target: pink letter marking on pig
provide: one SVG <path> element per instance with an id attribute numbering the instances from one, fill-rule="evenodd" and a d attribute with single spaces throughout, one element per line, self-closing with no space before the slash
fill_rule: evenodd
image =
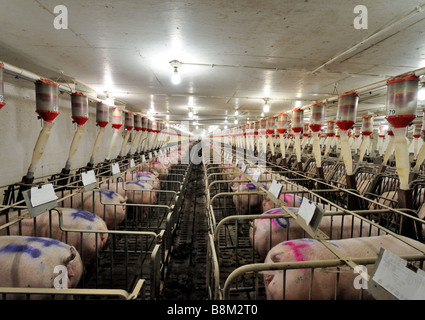
<path id="1" fill-rule="evenodd" d="M 292 251 L 293 254 L 297 262 L 298 261 L 305 261 L 304 256 L 301 251 L 300 249 L 302 248 L 309 247 L 309 244 L 305 243 L 296 243 L 292 241 L 286 241 L 288 242 L 284 242 L 283 245 L 287 245 L 291 247 Z"/>

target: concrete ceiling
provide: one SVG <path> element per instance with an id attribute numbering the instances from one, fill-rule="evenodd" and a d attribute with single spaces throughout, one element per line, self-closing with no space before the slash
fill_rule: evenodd
<path id="1" fill-rule="evenodd" d="M 367 1 L 335 0 L 199 0 L 185 1 L 145 0 L 62 0 L 0 0 L 0 60 L 56 81 L 80 82 L 100 93 L 106 92 L 126 105 L 130 111 L 147 113 L 152 107 L 156 119 L 165 120 L 168 112 L 171 122 L 188 121 L 189 97 L 193 97 L 193 105 L 199 126 L 207 129 L 209 125 L 234 126 L 234 110 L 239 109 L 239 124 L 260 118 L 265 98 L 270 99 L 271 109 L 265 116 L 272 115 L 359 88 L 410 71 L 425 67 L 425 9 L 425 0 L 371 0 Z M 360 97 L 358 116 L 370 113 L 381 115 L 385 113 L 385 89 Z M 56 29 L 53 24 L 58 15 L 54 10 L 59 3 L 68 10 L 68 29 Z M 367 29 L 356 29 L 354 9 L 359 3 L 367 7 Z M 178 69 L 182 79 L 180 85 L 173 85 L 170 80 L 173 69 L 168 62 L 178 59 L 183 65 Z M 327 110 L 327 120 L 335 118 L 336 104 L 330 103 Z"/>

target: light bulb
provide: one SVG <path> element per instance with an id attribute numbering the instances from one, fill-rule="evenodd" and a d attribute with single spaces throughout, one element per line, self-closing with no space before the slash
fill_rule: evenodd
<path id="1" fill-rule="evenodd" d="M 177 67 L 175 67 L 174 70 L 172 77 L 172 83 L 176 85 L 180 84 L 181 80 L 181 78 L 178 72 Z"/>
<path id="2" fill-rule="evenodd" d="M 237 109 L 234 114 L 235 114 L 236 117 L 239 113 Z"/>
<path id="3" fill-rule="evenodd" d="M 193 113 L 191 110 L 189 113 L 189 118 L 193 118 Z"/>
<path id="4" fill-rule="evenodd" d="M 234 124 L 238 124 L 238 120 L 236 118 L 234 121 Z"/>
<path id="5" fill-rule="evenodd" d="M 267 102 L 266 102 L 263 107 L 263 111 L 266 113 L 269 112 L 270 108 L 270 107 Z"/>

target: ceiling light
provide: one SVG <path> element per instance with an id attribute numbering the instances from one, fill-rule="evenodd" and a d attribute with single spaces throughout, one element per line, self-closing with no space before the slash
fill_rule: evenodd
<path id="1" fill-rule="evenodd" d="M 238 124 L 238 120 L 236 118 L 234 121 L 234 124 Z"/>
<path id="2" fill-rule="evenodd" d="M 264 117 L 264 113 L 265 112 L 261 113 L 261 117 Z"/>
<path id="3" fill-rule="evenodd" d="M 425 100 L 425 87 L 424 87 L 420 89 L 418 93 L 418 100 L 423 100 L 421 101 Z"/>
<path id="4" fill-rule="evenodd" d="M 234 114 L 236 116 L 239 114 L 238 110 L 236 110 Z"/>
<path id="5" fill-rule="evenodd" d="M 167 113 L 166 118 L 168 121 L 170 117 Z"/>
<path id="6" fill-rule="evenodd" d="M 191 110 L 189 113 L 189 118 L 193 118 L 193 113 Z"/>
<path id="7" fill-rule="evenodd" d="M 174 69 L 171 80 L 173 84 L 177 85 L 180 84 L 181 80 L 181 78 L 178 72 L 178 67 L 180 67 L 182 63 L 176 60 L 172 60 L 171 62 L 170 60 L 170 64 Z"/>
<path id="8" fill-rule="evenodd" d="M 265 100 L 265 103 L 263 107 L 263 111 L 266 113 L 270 111 L 270 105 L 268 104 L 268 100 Z"/>

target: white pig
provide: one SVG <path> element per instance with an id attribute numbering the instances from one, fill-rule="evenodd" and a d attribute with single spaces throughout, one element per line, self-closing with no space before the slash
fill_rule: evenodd
<path id="1" fill-rule="evenodd" d="M 84 232 L 81 238 L 81 232 L 67 232 L 60 229 L 59 222 L 59 213 L 55 210 L 51 210 L 51 225 L 49 211 L 46 211 L 34 218 L 26 218 L 17 223 L 15 223 L 8 228 L 11 235 L 16 235 L 46 237 L 68 243 L 76 248 L 80 254 L 84 264 L 88 264 L 105 245 L 108 238 L 108 233 L 100 233 Z M 75 229 L 91 231 L 108 231 L 105 221 L 93 213 L 79 209 L 67 208 L 58 208 L 62 213 L 63 223 L 63 227 L 67 229 Z M 15 220 L 18 216 L 18 211 L 9 212 L 9 221 Z M 0 234 L 6 235 L 6 229 L 1 229 Z M 5 217 L 3 215 L 0 220 L 3 225 Z M 25 210 L 21 213 L 25 214 Z"/>
<path id="2" fill-rule="evenodd" d="M 94 213 L 104 220 L 109 230 L 116 229 L 119 224 L 125 219 L 126 211 L 126 198 L 111 190 L 107 189 L 99 189 L 101 190 L 89 191 L 72 196 L 72 198 L 67 198 L 59 203 L 61 207 L 81 209 Z M 71 191 L 68 190 L 56 193 L 59 198 L 65 197 L 69 195 Z M 118 204 L 120 205 L 113 205 Z"/>
<path id="3" fill-rule="evenodd" d="M 339 252 L 345 256 L 350 258 L 373 257 L 377 256 L 381 248 L 388 250 L 397 255 L 423 254 L 419 251 L 390 235 L 366 237 L 327 241 Z M 333 300 L 336 286 L 338 294 L 337 299 L 350 300 L 359 299 L 359 291 L 354 285 L 355 278 L 360 275 L 352 270 L 339 272 L 334 268 L 317 268 L 314 272 L 312 287 L 312 300 Z M 338 259 L 330 250 L 317 240 L 313 239 L 297 239 L 280 243 L 271 249 L 265 259 L 265 263 L 287 262 Z M 309 299 L 309 292 L 311 277 L 311 268 L 286 270 L 285 300 L 304 300 Z M 268 300 L 283 300 L 283 270 L 264 271 L 265 291 Z M 406 240 L 425 250 L 425 244 L 402 236 Z M 363 289 L 364 299 L 372 299 L 367 291 Z M 373 265 L 367 267 L 370 276 Z M 338 285 L 336 283 L 338 275 Z"/>
<path id="4" fill-rule="evenodd" d="M 74 247 L 59 241 L 50 238 L 18 236 L 0 236 L 0 287 L 33 288 L 54 288 L 55 279 L 60 273 L 54 269 L 58 266 L 62 266 L 66 268 L 68 278 L 67 285 L 68 289 L 77 287 L 83 272 L 83 265 L 79 254 Z M 16 294 L 8 294 L 5 299 L 26 299 L 26 295 Z M 51 299 L 51 296 L 39 295 L 31 295 L 30 299 Z M 58 295 L 55 299 L 64 299 L 69 298 L 66 296 Z"/>
<path id="5" fill-rule="evenodd" d="M 263 260 L 270 249 L 277 244 L 283 241 L 306 237 L 310 237 L 298 223 L 293 219 L 289 217 L 287 218 L 261 219 L 255 219 L 250 230 L 250 241 L 256 251 Z M 372 226 L 368 223 L 350 215 L 333 215 L 335 216 L 324 215 L 318 228 L 332 239 L 343 239 L 353 237 L 373 236 L 378 235 L 378 228 Z M 281 208 L 275 208 L 263 213 L 263 215 L 286 214 L 285 210 Z M 299 208 L 289 208 L 288 209 L 297 214 Z"/>

